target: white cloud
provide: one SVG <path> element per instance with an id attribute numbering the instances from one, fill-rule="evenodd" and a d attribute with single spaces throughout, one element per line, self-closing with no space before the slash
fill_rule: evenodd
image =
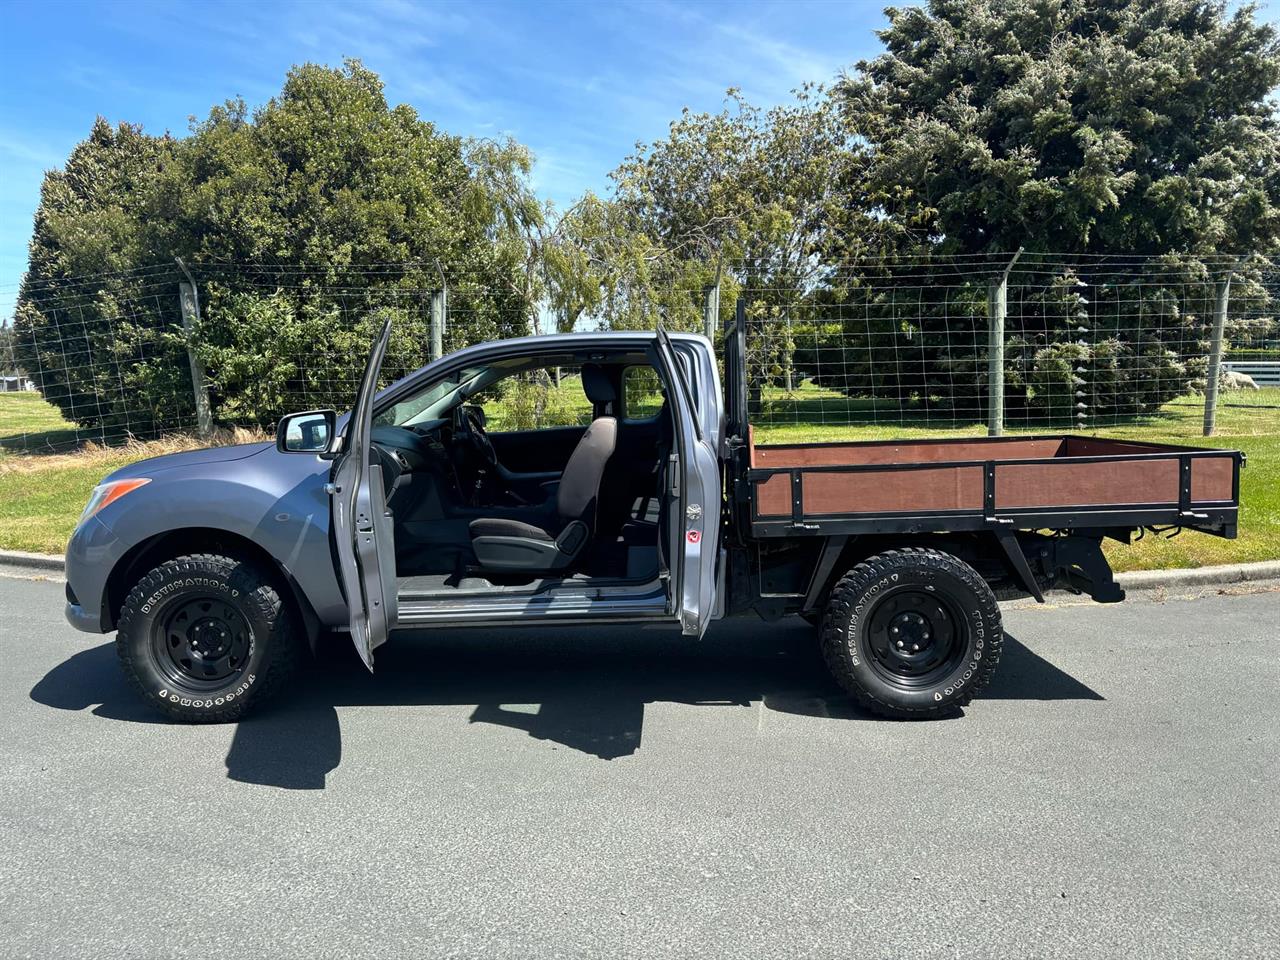
<path id="1" fill-rule="evenodd" d="M 48 169 L 62 165 L 66 157 L 66 150 L 59 150 L 48 144 L 6 129 L 0 129 L 0 154 L 29 166 L 38 165 L 43 169 Z M 12 175 L 12 171 L 6 171 L 6 178 Z"/>

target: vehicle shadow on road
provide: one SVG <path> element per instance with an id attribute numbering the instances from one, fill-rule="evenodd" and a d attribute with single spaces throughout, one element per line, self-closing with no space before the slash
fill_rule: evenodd
<path id="1" fill-rule="evenodd" d="M 798 620 L 771 624 L 740 624 L 715 630 L 699 643 L 662 633 L 623 628 L 559 630 L 538 636 L 474 631 L 401 635 L 376 652 L 377 676 L 369 675 L 345 642 L 327 641 L 315 663 L 280 700 L 238 724 L 225 763 L 229 779 L 289 789 L 324 789 L 327 775 L 342 763 L 342 742 L 338 706 L 472 706 L 469 722 L 501 726 L 605 760 L 627 757 L 641 749 L 646 704 L 664 702 L 716 707 L 763 705 L 767 710 L 824 720 L 887 722 L 864 712 L 834 684 L 818 654 L 812 629 Z M 119 722 L 166 723 L 141 702 L 120 673 L 110 642 L 72 656 L 49 672 L 30 692 L 34 701 L 64 710 L 90 710 L 94 716 Z M 1102 699 L 1100 695 L 1008 635 L 999 671 L 984 697 L 1006 699 Z"/>

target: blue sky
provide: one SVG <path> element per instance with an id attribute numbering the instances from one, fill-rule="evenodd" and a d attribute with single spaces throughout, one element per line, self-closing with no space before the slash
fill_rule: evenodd
<path id="1" fill-rule="evenodd" d="M 5 68 L 0 98 L 0 320 L 11 315 L 42 176 L 87 135 L 95 115 L 141 123 L 151 132 L 186 133 L 189 118 L 236 94 L 257 105 L 278 91 L 289 65 L 306 61 L 334 64 L 351 55 L 381 74 L 391 103 L 406 102 L 447 131 L 470 136 L 512 135 L 536 151 L 538 191 L 563 205 L 586 189 L 607 190 L 607 175 L 638 141 L 659 138 L 682 108 L 718 110 L 727 87 L 736 86 L 762 106 L 781 102 L 803 81 L 828 81 L 855 61 L 879 51 L 873 31 L 885 24 L 880 2 L 658 2 L 597 3 L 543 2 L 414 3 L 403 0 L 352 2 L 45 2 L 5 4 L 0 56 Z"/>

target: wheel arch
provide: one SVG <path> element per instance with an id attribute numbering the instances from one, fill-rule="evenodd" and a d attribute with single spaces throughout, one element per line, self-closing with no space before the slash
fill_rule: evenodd
<path id="1" fill-rule="evenodd" d="M 805 609 L 820 609 L 833 587 L 847 571 L 858 564 L 887 551 L 909 547 L 933 549 L 953 556 L 974 568 L 1003 599 L 1028 595 L 1017 582 L 1017 574 L 1008 561 L 995 534 L 988 531 L 971 532 L 867 535 L 849 537 L 840 550 L 838 557 L 823 574 L 821 584 L 810 583 L 806 596 Z"/>
<path id="2" fill-rule="evenodd" d="M 230 530 L 211 527 L 183 527 L 164 531 L 143 539 L 126 551 L 112 569 L 107 579 L 103 596 L 103 622 L 107 630 L 114 629 L 118 623 L 121 609 L 133 585 L 148 571 L 164 561 L 188 554 L 201 553 L 217 553 L 239 557 L 256 562 L 273 575 L 277 587 L 284 587 L 282 595 L 305 628 L 309 644 L 314 648 L 321 629 L 321 621 L 302 587 L 288 570 L 270 551 L 244 535 Z"/>

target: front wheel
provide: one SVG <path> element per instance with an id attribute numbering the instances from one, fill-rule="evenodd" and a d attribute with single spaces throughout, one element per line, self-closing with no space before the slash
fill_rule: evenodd
<path id="1" fill-rule="evenodd" d="M 133 587 L 122 608 L 117 632 L 117 652 L 126 673 L 146 701 L 173 719 L 199 723 L 235 721 L 270 695 L 296 670 L 301 644 L 294 618 L 269 575 L 251 562 L 212 553 L 171 558 L 150 571 Z"/>
<path id="2" fill-rule="evenodd" d="M 998 663 L 1003 637 L 999 607 L 990 586 L 973 568 L 951 555 L 932 549 L 911 548 L 885 552 L 862 562 L 844 575 L 832 590 L 822 625 L 821 641 L 824 656 L 835 678 L 864 708 L 879 715 L 897 718 L 933 718 L 967 704 L 989 681 Z"/>

